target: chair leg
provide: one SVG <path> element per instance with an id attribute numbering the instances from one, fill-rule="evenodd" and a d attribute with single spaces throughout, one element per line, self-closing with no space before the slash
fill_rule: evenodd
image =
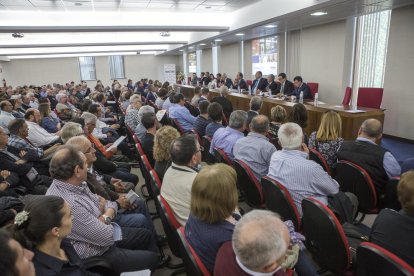
<path id="1" fill-rule="evenodd" d="M 141 194 L 144 196 L 142 197 L 149 198 L 149 196 L 148 192 L 146 188 L 146 184 L 142 184 L 140 187 Z"/>

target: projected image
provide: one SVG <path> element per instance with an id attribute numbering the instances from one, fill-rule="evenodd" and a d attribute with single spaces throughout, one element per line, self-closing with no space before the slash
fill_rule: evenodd
<path id="1" fill-rule="evenodd" d="M 262 39 L 252 41 L 252 72 L 254 75 L 256 71 L 262 71 L 263 75 L 273 74 L 277 76 L 278 56 L 278 52 L 277 37 L 270 37 Z"/>
<path id="2" fill-rule="evenodd" d="M 189 53 L 188 56 L 189 69 L 188 72 L 191 73 L 196 73 L 196 68 L 197 62 L 196 58 L 196 54 L 195 52 L 193 53 Z"/>

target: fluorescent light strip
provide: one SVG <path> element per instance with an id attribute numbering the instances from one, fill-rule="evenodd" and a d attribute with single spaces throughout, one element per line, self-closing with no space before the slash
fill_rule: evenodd
<path id="1" fill-rule="evenodd" d="M 34 59 L 53 58 L 68 58 L 72 57 L 93 56 L 112 56 L 119 55 L 123 56 L 132 55 L 139 55 L 135 52 L 113 52 L 111 53 L 90 53 L 68 54 L 62 54 L 40 55 L 32 55 L 12 56 L 8 57 L 10 60 L 15 59 Z M 165 51 L 140 51 L 140 55 L 154 55 L 163 53 Z"/>

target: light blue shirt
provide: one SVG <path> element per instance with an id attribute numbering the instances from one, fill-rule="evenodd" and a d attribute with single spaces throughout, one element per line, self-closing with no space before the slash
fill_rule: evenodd
<path id="1" fill-rule="evenodd" d="M 383 162 L 383 166 L 386 173 L 389 178 L 394 178 L 392 177 L 400 176 L 401 172 L 401 168 L 398 162 L 392 154 L 391 152 L 387 151 L 384 155 Z M 355 140 L 359 141 L 371 143 L 371 144 L 376 145 L 376 143 L 369 139 L 363 137 L 359 137 Z"/>
<path id="2" fill-rule="evenodd" d="M 187 108 L 178 104 L 173 104 L 169 109 L 169 117 L 173 119 L 177 119 L 181 126 L 184 130 L 186 132 L 191 130 L 196 119 L 195 117 L 191 115 L 191 114 Z"/>
<path id="3" fill-rule="evenodd" d="M 214 155 L 214 148 L 216 147 L 224 150 L 224 151 L 229 157 L 232 161 L 234 159 L 233 150 L 233 148 L 236 142 L 240 139 L 244 137 L 244 134 L 238 130 L 232 128 L 228 126 L 225 128 L 221 128 L 217 130 L 214 134 L 211 144 L 210 149 L 210 153 Z"/>
<path id="4" fill-rule="evenodd" d="M 304 198 L 312 197 L 320 201 L 327 206 L 328 202 L 327 196 L 337 194 L 339 191 L 339 184 L 326 173 L 320 165 L 313 161 L 307 159 L 308 157 L 306 153 L 298 150 L 283 150 L 274 152 L 271 159 L 268 175 L 270 177 L 281 183 L 290 193 L 295 204 L 301 216 L 302 216 L 302 212 L 301 203 Z"/>
<path id="5" fill-rule="evenodd" d="M 6 111 L 1 111 L 0 114 L 0 125 L 3 129 L 6 134 L 9 134 L 8 126 L 9 122 L 15 119 L 15 117 L 11 114 L 13 113 L 4 112 Z"/>
<path id="6" fill-rule="evenodd" d="M 275 146 L 271 143 L 267 137 L 261 134 L 254 132 L 250 132 L 247 136 L 242 138 L 238 140 L 234 146 L 233 151 L 234 157 L 247 163 L 247 164 L 255 175 L 260 182 L 261 177 L 267 175 L 272 155 L 276 150 Z"/>

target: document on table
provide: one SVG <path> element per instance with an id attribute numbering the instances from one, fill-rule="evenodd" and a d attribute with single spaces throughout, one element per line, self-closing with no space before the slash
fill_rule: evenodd
<path id="1" fill-rule="evenodd" d="M 108 149 L 107 147 L 107 151 L 109 151 L 113 149 L 114 148 L 118 147 L 118 145 L 127 137 L 125 136 L 120 136 Z"/>
<path id="2" fill-rule="evenodd" d="M 352 113 L 364 113 L 367 111 L 361 110 L 356 109 L 354 110 L 345 110 L 345 112 Z"/>

